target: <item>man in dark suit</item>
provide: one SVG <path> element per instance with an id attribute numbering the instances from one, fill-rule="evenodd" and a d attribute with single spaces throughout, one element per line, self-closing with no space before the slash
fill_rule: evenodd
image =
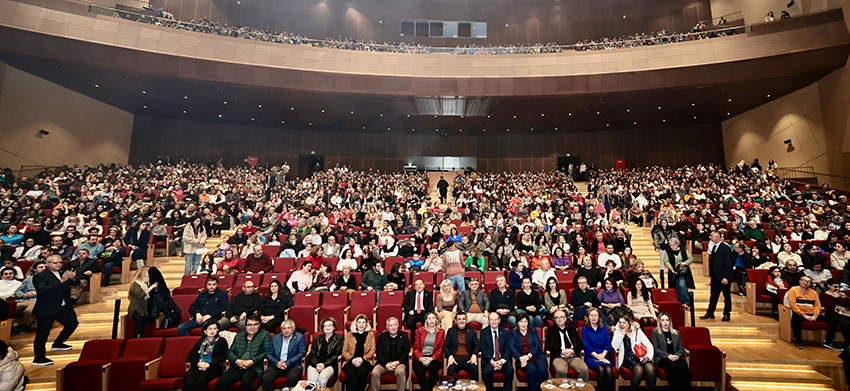
<path id="1" fill-rule="evenodd" d="M 66 270 L 60 276 L 59 272 L 62 268 L 62 258 L 57 255 L 52 255 L 47 258 L 47 270 L 34 275 L 33 280 L 38 299 L 32 311 L 39 325 L 34 341 L 34 356 L 33 365 L 50 365 L 54 362 L 47 358 L 45 346 L 50 333 L 53 322 L 57 321 L 63 325 L 63 329 L 54 341 L 51 350 L 56 351 L 69 350 L 73 347 L 64 343 L 72 334 L 78 326 L 78 321 L 69 294 L 69 288 L 77 273 L 73 270 Z"/>
<path id="2" fill-rule="evenodd" d="M 478 355 L 480 346 L 475 330 L 467 327 L 467 314 L 459 311 L 455 317 L 456 325 L 450 328 L 446 333 L 443 347 L 443 351 L 447 359 L 447 375 L 455 374 L 462 370 L 470 374 L 472 380 L 478 380 Z"/>
<path id="3" fill-rule="evenodd" d="M 273 385 L 276 379 L 282 376 L 286 376 L 287 382 L 286 387 L 292 388 L 296 386 L 299 379 L 301 379 L 303 369 L 301 363 L 301 359 L 305 357 L 307 353 L 307 348 L 305 339 L 303 334 L 295 331 L 295 322 L 291 320 L 285 320 L 281 326 L 281 332 L 273 337 L 267 349 L 266 356 L 269 366 L 262 378 L 262 387 L 263 391 L 273 391 L 274 387 Z M 286 349 L 282 349 L 285 345 Z"/>
<path id="4" fill-rule="evenodd" d="M 425 316 L 434 306 L 433 295 L 431 291 L 426 290 L 424 283 L 420 278 L 413 283 L 414 289 L 406 293 L 402 306 L 405 319 L 405 326 L 407 330 L 415 330 L 417 322 L 425 324 Z"/>
<path id="5" fill-rule="evenodd" d="M 494 312 L 490 312 L 488 318 L 488 327 L 482 328 L 480 336 L 480 350 L 482 365 L 482 377 L 487 391 L 493 391 L 493 376 L 495 372 L 499 372 L 503 373 L 503 391 L 511 391 L 514 372 L 511 363 L 508 347 L 510 340 L 510 334 L 507 329 L 500 327 L 501 319 L 498 313 Z"/>
<path id="6" fill-rule="evenodd" d="M 720 293 L 722 292 L 724 296 L 724 314 L 722 321 L 729 321 L 732 307 L 731 302 L 730 283 L 733 277 L 734 257 L 731 247 L 727 243 L 723 242 L 720 232 L 716 231 L 712 231 L 710 235 L 710 240 L 708 249 L 709 253 L 710 282 L 711 292 L 709 306 L 705 315 L 701 316 L 700 319 L 714 319 L 714 313 Z"/>
<path id="7" fill-rule="evenodd" d="M 439 192 L 440 198 L 440 203 L 442 204 L 446 203 L 449 185 L 447 181 L 445 180 L 443 176 L 441 176 L 436 186 Z"/>

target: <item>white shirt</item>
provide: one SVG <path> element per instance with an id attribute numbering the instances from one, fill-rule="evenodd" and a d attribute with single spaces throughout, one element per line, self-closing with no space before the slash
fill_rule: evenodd
<path id="1" fill-rule="evenodd" d="M 7 299 L 12 296 L 22 283 L 16 280 L 0 280 L 0 298 Z"/>
<path id="2" fill-rule="evenodd" d="M 532 275 L 532 282 L 544 287 L 545 287 L 547 282 L 550 277 L 557 279 L 554 272 L 554 268 L 551 268 L 545 272 L 541 269 L 536 269 Z"/>
<path id="3" fill-rule="evenodd" d="M 622 262 L 618 254 L 609 254 L 606 252 L 598 255 L 598 264 L 600 268 L 606 268 L 606 264 L 609 259 L 615 261 L 615 267 L 619 269 L 622 267 Z"/>

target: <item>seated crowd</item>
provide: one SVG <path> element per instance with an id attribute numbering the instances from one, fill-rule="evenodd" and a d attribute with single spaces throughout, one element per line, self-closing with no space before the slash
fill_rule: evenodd
<path id="1" fill-rule="evenodd" d="M 146 8 L 153 15 L 144 15 L 123 11 L 115 11 L 112 16 L 143 23 L 183 30 L 269 42 L 297 45 L 311 45 L 315 47 L 362 51 L 419 54 L 428 54 L 434 52 L 431 46 L 421 44 L 388 42 L 381 43 L 370 40 L 347 38 L 327 38 L 323 40 L 307 38 L 295 33 L 278 32 L 268 28 L 258 28 L 242 25 L 232 25 L 212 21 L 206 18 L 199 20 L 177 20 L 169 10 Z M 560 45 L 554 42 L 531 44 L 521 44 L 502 46 L 488 44 L 482 45 L 474 44 L 457 46 L 450 52 L 457 55 L 468 54 L 526 54 L 559 53 L 567 49 L 582 51 L 605 50 L 675 43 L 728 36 L 735 33 L 735 29 L 727 29 L 716 31 L 702 32 L 705 26 L 696 25 L 692 32 L 680 33 L 671 33 L 665 28 L 656 33 L 641 33 L 613 38 L 587 39 L 580 41 L 573 45 Z"/>

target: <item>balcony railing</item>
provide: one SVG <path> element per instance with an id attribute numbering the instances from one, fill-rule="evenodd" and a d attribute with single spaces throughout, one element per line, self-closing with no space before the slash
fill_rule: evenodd
<path id="1" fill-rule="evenodd" d="M 437 47 L 415 44 L 386 44 L 349 40 L 327 40 L 313 39 L 290 33 L 269 33 L 246 27 L 225 26 L 214 22 L 196 23 L 138 13 L 130 11 L 90 4 L 89 12 L 177 29 L 268 42 L 362 51 L 426 54 L 431 53 L 468 54 L 528 54 L 555 53 L 573 50 L 581 51 L 608 50 L 620 48 L 647 46 L 699 40 L 736 34 L 745 32 L 747 27 L 742 25 L 726 28 L 717 28 L 710 31 L 678 34 L 659 34 L 632 40 L 616 39 L 602 39 L 597 42 L 592 42 L 568 45 L 543 44 L 539 45 L 516 45 L 492 47 Z"/>
<path id="2" fill-rule="evenodd" d="M 791 180 L 793 182 L 797 182 L 819 186 L 826 184 L 829 188 L 846 191 L 850 191 L 850 177 L 821 173 L 815 172 L 813 166 L 803 166 L 799 167 L 780 167 L 773 171 L 779 178 Z"/>

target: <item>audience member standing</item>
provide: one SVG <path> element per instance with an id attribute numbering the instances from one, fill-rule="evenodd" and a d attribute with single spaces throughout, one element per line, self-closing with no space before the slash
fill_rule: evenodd
<path id="1" fill-rule="evenodd" d="M 62 268 L 62 258 L 57 255 L 52 255 L 47 258 L 47 271 L 34 275 L 33 280 L 39 300 L 37 300 L 33 311 L 39 326 L 34 341 L 34 356 L 33 365 L 50 365 L 54 362 L 47 358 L 45 345 L 48 339 L 53 322 L 57 321 L 63 325 L 63 329 L 54 341 L 51 350 L 56 351 L 69 350 L 73 347 L 64 343 L 73 333 L 78 325 L 77 316 L 73 308 L 69 294 L 69 288 L 76 275 L 75 270 L 66 270 L 60 276 L 59 272 Z"/>

